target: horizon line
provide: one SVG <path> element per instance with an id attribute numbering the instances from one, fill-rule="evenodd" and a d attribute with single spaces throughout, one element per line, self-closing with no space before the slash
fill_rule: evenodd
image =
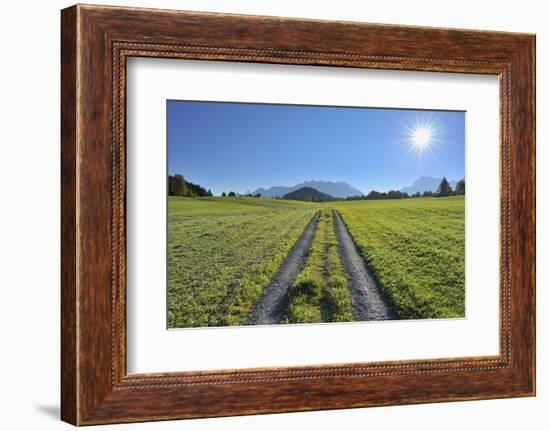
<path id="1" fill-rule="evenodd" d="M 422 178 L 439 179 L 439 177 L 426 175 L 422 175 L 413 180 L 410 185 L 402 186 L 399 188 L 386 187 L 387 190 L 377 189 L 373 188 L 369 189 L 367 193 L 345 181 L 316 180 L 312 179 L 303 181 L 292 185 L 273 185 L 266 188 L 262 186 L 256 188 L 252 191 L 239 192 L 229 187 L 228 192 L 232 191 L 241 195 L 254 194 L 255 191 L 262 189 L 267 191 L 273 188 L 280 187 L 285 187 L 290 188 L 309 183 L 314 182 L 338 184 L 344 184 L 361 192 L 361 195 L 352 195 L 355 196 L 365 196 L 374 191 L 378 192 L 399 191 L 403 189 L 412 187 L 416 181 Z M 441 179 L 445 178 L 450 182 L 457 182 L 465 178 L 465 176 L 460 179 L 452 179 L 444 175 Z M 168 176 L 182 175 L 187 182 L 188 180 L 184 175 L 178 172 L 172 173 L 173 174 L 168 173 Z M 209 190 L 210 188 L 202 186 L 202 184 L 189 180 L 189 182 L 199 185 Z M 225 193 L 225 190 L 221 191 Z"/>

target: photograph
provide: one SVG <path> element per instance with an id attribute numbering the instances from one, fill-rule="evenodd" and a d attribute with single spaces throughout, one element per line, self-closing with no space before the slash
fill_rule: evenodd
<path id="1" fill-rule="evenodd" d="M 368 423 L 374 427 L 433 430 L 444 420 L 462 431 L 479 425 L 480 417 L 498 422 L 503 431 L 541 420 L 549 400 L 536 391 L 549 380 L 540 377 L 540 319 L 537 286 L 544 283 L 536 257 L 544 230 L 536 222 L 547 193 L 536 195 L 546 171 L 537 170 L 536 115 L 547 118 L 535 88 L 547 75 L 538 70 L 550 31 L 540 5 L 530 2 L 494 13 L 497 2 L 464 4 L 449 10 L 399 0 L 400 4 L 354 2 L 321 8 L 293 2 L 252 8 L 195 4 L 178 11 L 159 4 L 36 5 L 38 12 L 5 21 L 15 48 L 7 93 L 14 120 L 6 122 L 9 133 L 5 147 L 22 155 L 8 160 L 7 203 L 9 255 L 7 291 L 16 295 L 3 324 L 23 355 L 6 355 L 11 401 L 7 422 L 41 429 L 109 424 L 172 429 L 188 426 L 278 430 L 285 427 L 331 429 Z M 20 42 L 42 53 L 39 70 Z M 12 255 L 20 250 L 22 265 L 12 265 Z M 30 371 L 35 372 L 30 386 L 20 382 Z M 31 88 L 33 106 L 20 89 Z"/>
<path id="2" fill-rule="evenodd" d="M 465 318 L 465 112 L 387 108 L 167 100 L 167 325 L 169 329 L 251 325 L 292 324 Z"/>

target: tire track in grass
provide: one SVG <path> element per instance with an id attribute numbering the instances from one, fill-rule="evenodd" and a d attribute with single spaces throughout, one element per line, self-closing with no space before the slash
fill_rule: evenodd
<path id="1" fill-rule="evenodd" d="M 391 320 L 398 318 L 391 304 L 384 296 L 371 274 L 364 260 L 358 251 L 338 211 L 333 210 L 334 220 L 334 227 L 339 244 L 339 248 L 351 295 L 353 316 L 356 321 L 381 320 Z"/>
<path id="2" fill-rule="evenodd" d="M 349 322 L 353 320 L 350 294 L 347 285 L 347 280 L 344 275 L 333 226 L 333 212 L 329 209 L 323 209 L 321 213 L 317 228 L 312 243 L 310 252 L 306 260 L 304 268 L 289 289 L 289 300 L 287 313 L 284 323 L 291 323 Z"/>
<path id="3" fill-rule="evenodd" d="M 285 315 L 288 303 L 288 290 L 303 267 L 311 246 L 321 212 L 317 212 L 310 221 L 303 232 L 290 251 L 288 255 L 264 291 L 260 299 L 253 308 L 246 323 L 248 325 L 263 325 L 280 323 Z"/>

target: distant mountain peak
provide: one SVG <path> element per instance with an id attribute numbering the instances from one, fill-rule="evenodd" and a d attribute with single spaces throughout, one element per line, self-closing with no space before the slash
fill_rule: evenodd
<path id="1" fill-rule="evenodd" d="M 319 192 L 329 195 L 336 198 L 343 198 L 354 196 L 359 196 L 365 193 L 343 181 L 334 182 L 330 181 L 314 180 L 309 180 L 293 186 L 274 186 L 267 189 L 262 187 L 253 192 L 253 194 L 260 194 L 264 197 L 272 198 L 285 196 L 287 194 L 304 187 L 309 187 L 314 189 Z"/>
<path id="2" fill-rule="evenodd" d="M 312 202 L 324 202 L 333 201 L 335 198 L 327 194 L 321 192 L 311 187 L 306 186 L 293 191 L 288 193 L 283 196 L 283 199 L 299 200 L 303 201 Z"/>
<path id="3" fill-rule="evenodd" d="M 401 188 L 400 191 L 411 195 L 419 192 L 423 193 L 426 191 L 437 192 L 439 186 L 443 178 L 442 176 L 441 178 L 426 176 L 421 176 L 415 180 L 411 186 Z M 453 189 L 456 187 L 457 181 L 447 178 L 450 185 Z"/>

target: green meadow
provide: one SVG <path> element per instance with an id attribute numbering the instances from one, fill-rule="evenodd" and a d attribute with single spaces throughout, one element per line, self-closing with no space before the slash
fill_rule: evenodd
<path id="1" fill-rule="evenodd" d="M 464 195 L 440 198 L 426 198 L 349 202 L 339 202 L 337 206 L 356 245 L 372 271 L 379 285 L 391 299 L 400 317 L 404 319 L 448 318 L 465 317 L 465 228 Z"/>
<path id="2" fill-rule="evenodd" d="M 235 325 L 241 324 L 305 227 L 317 210 L 311 205 L 303 202 L 252 198 L 214 197 L 191 198 L 181 197 L 169 197 L 168 204 L 168 326 L 172 328 Z"/>
<path id="3" fill-rule="evenodd" d="M 285 321 L 289 323 L 309 323 L 325 321 L 352 321 L 350 298 L 334 232 L 332 210 L 336 209 L 341 215 L 356 245 L 380 287 L 392 302 L 400 318 L 411 319 L 463 317 L 465 304 L 464 273 L 465 234 L 464 229 L 464 196 L 378 200 L 308 202 L 248 197 L 206 197 L 194 198 L 170 196 L 168 200 L 168 324 L 169 328 L 242 325 L 252 309 L 315 213 L 321 211 L 313 242 L 304 266 L 289 290 L 288 312 Z"/>

